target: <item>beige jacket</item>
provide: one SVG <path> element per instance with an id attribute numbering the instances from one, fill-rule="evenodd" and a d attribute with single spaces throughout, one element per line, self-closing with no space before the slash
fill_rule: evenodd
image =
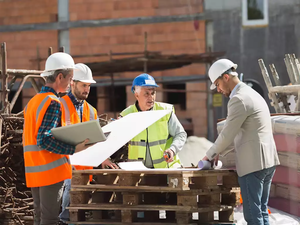
<path id="1" fill-rule="evenodd" d="M 250 87 L 243 83 L 241 83 L 237 88 L 234 96 L 228 101 L 228 115 L 223 129 L 212 147 L 207 151 L 206 155 L 210 160 L 223 151 L 234 141 L 234 145 L 236 154 L 236 166 L 237 172 L 240 177 L 250 173 L 274 166 L 275 165 L 279 165 L 279 160 L 273 136 L 269 109 L 264 99 L 255 91 Z"/>

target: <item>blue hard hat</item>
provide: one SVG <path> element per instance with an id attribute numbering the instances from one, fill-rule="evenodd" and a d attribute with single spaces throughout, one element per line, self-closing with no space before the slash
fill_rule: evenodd
<path id="1" fill-rule="evenodd" d="M 134 79 L 132 84 L 132 88 L 131 89 L 134 94 L 134 88 L 135 86 L 148 87 L 159 87 L 156 83 L 154 78 L 151 75 L 144 73 L 142 74 L 141 74 Z"/>

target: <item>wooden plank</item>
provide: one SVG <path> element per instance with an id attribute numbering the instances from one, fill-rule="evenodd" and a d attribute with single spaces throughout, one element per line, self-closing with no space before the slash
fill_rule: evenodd
<path id="1" fill-rule="evenodd" d="M 160 222 L 117 222 L 109 220 L 103 220 L 100 222 L 93 221 L 79 222 L 69 222 L 70 224 L 87 225 L 93 225 L 97 224 L 101 225 L 105 224 L 114 225 L 178 225 L 178 223 L 171 222 L 167 222 L 167 223 L 162 221 Z M 189 225 L 197 225 L 197 223 L 189 223 Z M 211 222 L 210 224 L 212 224 Z"/>
<path id="2" fill-rule="evenodd" d="M 71 187 L 73 185 L 87 185 L 89 182 L 89 175 L 92 173 L 88 173 L 86 174 L 87 173 L 82 174 L 78 173 L 74 173 L 78 170 L 73 170 L 72 173 Z"/>
<path id="3" fill-rule="evenodd" d="M 90 198 L 90 193 L 86 192 L 71 191 L 70 194 L 70 204 L 87 204 L 89 202 Z"/>
<path id="4" fill-rule="evenodd" d="M 114 225 L 178 225 L 178 223 L 176 222 L 163 222 L 165 221 L 157 222 L 130 222 L 128 223 L 124 222 L 120 222 L 109 220 L 103 220 L 99 221 L 90 221 L 72 222 L 68 222 L 69 224 L 88 225 L 93 225 L 97 224 L 101 225 L 105 224 Z M 214 220 L 207 222 L 201 222 L 201 225 L 214 225 L 212 224 L 218 225 L 222 224 L 223 225 L 236 225 L 236 223 L 223 222 L 217 221 L 212 221 Z M 188 223 L 188 225 L 196 225 L 200 224 L 196 221 L 195 221 Z"/>
<path id="5" fill-rule="evenodd" d="M 148 174 L 163 175 L 168 175 L 172 174 L 177 175 L 181 175 L 184 177 L 192 177 L 203 176 L 226 175 L 228 176 L 236 174 L 236 172 L 232 170 L 225 169 L 215 170 L 206 170 L 192 171 L 174 170 L 170 169 L 162 170 L 157 169 L 140 171 L 128 171 L 120 169 L 113 169 L 115 170 L 107 169 L 94 169 L 92 170 L 74 170 L 73 172 L 74 176 L 76 174 L 94 174 L 92 175 L 101 174 L 126 174 L 130 175 L 135 174 L 143 175 L 143 176 Z"/>
<path id="6" fill-rule="evenodd" d="M 289 152 L 278 152 L 278 156 L 280 161 L 281 166 L 283 166 L 293 168 L 299 170 L 300 170 L 300 154 Z"/>
<path id="7" fill-rule="evenodd" d="M 223 184 L 224 187 L 228 187 L 230 188 L 235 187 L 239 187 L 238 178 L 237 174 L 236 174 L 232 176 L 223 176 L 222 180 Z"/>
<path id="8" fill-rule="evenodd" d="M 179 192 L 192 193 L 200 195 L 205 195 L 213 193 L 219 193 L 240 192 L 239 188 L 232 188 L 220 186 L 207 186 L 196 189 L 184 190 L 180 190 L 180 188 L 167 187 L 153 186 L 127 186 L 107 185 L 103 185 L 93 184 L 91 185 L 72 185 L 71 190 L 72 191 L 94 192 L 99 192 L 111 190 L 112 191 L 120 192 L 124 191 L 145 192 Z"/>
<path id="9" fill-rule="evenodd" d="M 292 185 L 280 184 L 272 184 L 271 188 L 272 192 L 272 197 L 280 197 L 286 199 L 292 200 L 298 202 L 300 202 L 300 187 L 290 186 Z"/>
<path id="10" fill-rule="evenodd" d="M 177 196 L 177 205 L 182 206 L 190 206 L 197 207 L 198 205 L 197 199 L 197 195 L 182 193 L 178 193 Z"/>
<path id="11" fill-rule="evenodd" d="M 200 206 L 202 207 L 183 206 L 173 205 L 134 205 L 112 204 L 73 204 L 72 206 L 68 207 L 68 209 L 77 210 L 128 210 L 148 211 L 159 210 L 174 211 L 193 212 L 202 212 L 221 211 L 230 209 L 234 208 L 232 206 L 214 205 L 206 205 L 204 204 Z"/>
<path id="12" fill-rule="evenodd" d="M 193 184 L 189 186 L 193 189 L 195 189 L 204 188 L 210 186 L 217 187 L 218 185 L 218 176 L 209 176 L 205 177 L 195 177 L 191 178 L 191 180 Z"/>

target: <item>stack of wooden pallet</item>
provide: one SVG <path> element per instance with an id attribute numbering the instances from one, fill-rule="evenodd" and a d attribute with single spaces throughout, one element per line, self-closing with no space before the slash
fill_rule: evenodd
<path id="1" fill-rule="evenodd" d="M 71 194 L 70 198 L 70 223 L 73 224 L 234 224 L 233 215 L 233 207 L 239 203 L 239 191 L 236 172 L 228 170 L 214 170 L 204 171 L 182 170 L 153 170 L 137 171 L 111 170 L 96 170 L 74 171 L 73 173 Z M 97 184 L 89 184 L 89 178 L 90 173 L 94 176 Z"/>

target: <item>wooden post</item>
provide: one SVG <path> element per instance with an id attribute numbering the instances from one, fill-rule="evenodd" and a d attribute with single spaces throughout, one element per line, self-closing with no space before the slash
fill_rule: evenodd
<path id="1" fill-rule="evenodd" d="M 258 61 L 260 68 L 262 72 L 263 77 L 266 84 L 267 88 L 269 92 L 269 97 L 271 100 L 272 101 L 271 104 L 275 109 L 276 113 L 282 113 L 282 111 L 278 104 L 279 102 L 275 93 L 270 94 L 270 88 L 274 87 L 273 86 L 269 75 L 264 63 L 262 59 L 259 59 Z"/>
<path id="2" fill-rule="evenodd" d="M 275 84 L 276 86 L 280 86 L 282 85 L 278 74 L 274 64 L 270 64 L 272 65 L 269 65 L 271 72 L 273 76 L 274 82 L 275 80 Z M 283 106 L 286 112 L 286 113 L 290 113 L 289 103 L 287 101 L 287 95 L 283 93 L 280 93 L 279 95 L 278 93 L 280 101 L 283 103 Z"/>

